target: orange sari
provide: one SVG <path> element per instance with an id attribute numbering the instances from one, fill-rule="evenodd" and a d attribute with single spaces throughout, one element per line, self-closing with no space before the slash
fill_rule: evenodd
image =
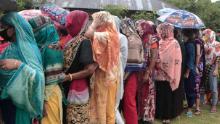
<path id="1" fill-rule="evenodd" d="M 90 105 L 91 111 L 90 124 L 115 124 L 115 114 L 116 98 L 117 88 L 120 81 L 120 76 L 119 53 L 120 49 L 119 38 L 117 31 L 114 25 L 114 21 L 110 22 L 109 23 L 109 19 L 107 23 L 101 24 L 94 34 L 93 43 L 92 41 L 93 56 L 96 63 L 98 63 L 99 67 L 95 72 L 92 77 L 91 80 L 91 100 Z M 93 17 L 94 20 L 102 18 L 104 16 L 108 16 L 111 15 L 106 12 L 100 12 L 95 14 Z M 100 17 L 94 17 L 98 15 Z"/>

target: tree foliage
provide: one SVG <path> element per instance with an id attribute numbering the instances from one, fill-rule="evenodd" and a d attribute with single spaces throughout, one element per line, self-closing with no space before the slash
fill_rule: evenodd
<path id="1" fill-rule="evenodd" d="M 191 12 L 199 16 L 204 22 L 207 28 L 210 28 L 214 30 L 220 29 L 220 3 L 212 3 L 211 0 L 165 0 L 168 2 L 178 7 L 178 8 L 186 10 Z"/>
<path id="2" fill-rule="evenodd" d="M 120 17 L 124 17 L 126 14 L 128 10 L 127 7 L 120 5 L 113 5 L 109 4 L 109 5 L 104 6 L 104 10 L 109 12 L 114 15 Z"/>
<path id="3" fill-rule="evenodd" d="M 154 21 L 156 16 L 157 15 L 151 12 L 143 11 L 138 11 L 133 14 L 131 16 L 132 19 L 137 20 L 142 19 Z"/>

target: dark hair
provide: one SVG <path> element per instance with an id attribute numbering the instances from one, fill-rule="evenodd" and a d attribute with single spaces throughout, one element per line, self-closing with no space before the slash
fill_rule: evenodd
<path id="1" fill-rule="evenodd" d="M 157 34 L 157 27 L 155 24 L 153 25 L 152 26 L 154 34 Z"/>
<path id="2" fill-rule="evenodd" d="M 184 36 L 188 37 L 188 40 L 192 41 L 196 38 L 194 36 L 195 32 L 191 29 L 187 29 L 183 30 L 183 32 Z"/>
<path id="3" fill-rule="evenodd" d="M 194 35 L 195 33 L 195 38 L 199 38 L 200 35 L 200 31 L 197 29 L 193 29 Z"/>
<path id="4" fill-rule="evenodd" d="M 65 29 L 59 29 L 59 31 L 62 35 L 67 36 L 68 34 L 67 30 Z"/>

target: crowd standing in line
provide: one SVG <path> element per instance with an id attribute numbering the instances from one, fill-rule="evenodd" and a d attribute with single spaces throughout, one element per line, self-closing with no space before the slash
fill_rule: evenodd
<path id="1" fill-rule="evenodd" d="M 181 32 L 172 25 L 168 23 L 162 23 L 156 26 L 153 22 L 146 20 L 138 20 L 136 22 L 129 18 L 121 19 L 105 11 L 102 11 L 92 14 L 92 22 L 90 23 L 88 13 L 80 10 L 75 10 L 67 13 L 64 26 L 59 26 L 49 17 L 42 15 L 26 18 L 16 12 L 9 12 L 2 16 L 0 20 L 0 34 L 1 38 L 0 51 L 0 120 L 6 124 L 38 124 L 36 123 L 48 124 L 152 124 L 156 118 L 161 119 L 163 124 L 169 124 L 173 118 L 177 117 L 182 113 L 184 108 L 183 102 L 185 98 L 187 102 L 187 106 L 186 117 L 192 117 L 201 113 L 200 103 L 209 102 L 211 106 L 210 113 L 217 113 L 218 93 L 218 68 L 220 52 L 220 46 L 216 39 L 215 32 L 210 29 L 201 30 L 193 29 L 186 29 Z M 183 39 L 179 38 L 182 32 Z"/>

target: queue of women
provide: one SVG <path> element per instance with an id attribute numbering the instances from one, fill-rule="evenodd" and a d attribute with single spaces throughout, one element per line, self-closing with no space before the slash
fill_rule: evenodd
<path id="1" fill-rule="evenodd" d="M 56 28 L 55 24 L 49 17 L 43 16 L 37 16 L 32 18 L 26 19 L 16 12 L 9 12 L 2 16 L 0 22 L 1 29 L 0 35 L 5 43 L 1 42 L 0 61 L 0 91 L 1 97 L 0 104 L 1 121 L 5 124 L 35 124 L 39 123 L 46 124 L 125 124 L 149 124 L 154 122 L 155 118 L 161 119 L 163 124 L 169 124 L 172 119 L 180 115 L 183 111 L 183 101 L 185 97 L 188 104 L 186 114 L 187 117 L 192 117 L 201 113 L 200 104 L 200 99 L 205 97 L 208 92 L 211 92 L 211 106 L 210 110 L 213 114 L 217 111 L 216 106 L 218 102 L 217 77 L 218 73 L 219 51 L 218 44 L 215 40 L 215 32 L 209 29 L 203 31 L 197 30 L 183 30 L 184 42 L 179 41 L 180 36 L 178 31 L 170 24 L 166 23 L 162 23 L 156 26 L 153 22 L 145 20 L 138 20 L 135 24 L 135 29 L 142 41 L 144 52 L 145 66 L 132 70 L 126 71 L 127 58 L 130 54 L 128 45 L 130 38 L 128 38 L 129 31 L 125 27 L 121 28 L 121 20 L 117 17 L 112 15 L 108 12 L 102 11 L 92 14 L 92 23 L 89 22 L 89 14 L 83 11 L 76 10 L 69 13 L 66 17 L 65 28 Z"/>

